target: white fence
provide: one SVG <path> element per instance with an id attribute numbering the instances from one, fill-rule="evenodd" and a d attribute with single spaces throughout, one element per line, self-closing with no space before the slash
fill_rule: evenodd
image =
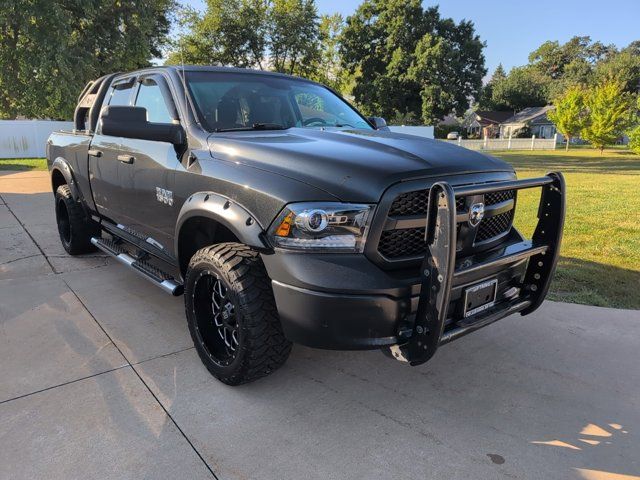
<path id="1" fill-rule="evenodd" d="M 530 138 L 485 139 L 479 140 L 460 139 L 456 140 L 441 140 L 448 143 L 455 144 L 471 150 L 555 150 L 557 142 L 557 136 L 551 139 L 539 139 L 534 136 Z"/>
<path id="2" fill-rule="evenodd" d="M 5 158 L 21 158 L 44 157 L 46 141 L 49 136 L 53 131 L 62 130 L 70 130 L 74 127 L 72 122 L 53 121 L 41 120 L 0 120 L 0 159 Z"/>
<path id="3" fill-rule="evenodd" d="M 394 132 L 408 134 L 427 138 L 434 139 L 434 126 L 389 126 L 389 129 Z"/>

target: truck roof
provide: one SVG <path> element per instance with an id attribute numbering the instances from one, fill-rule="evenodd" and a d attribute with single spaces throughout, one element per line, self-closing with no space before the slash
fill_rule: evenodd
<path id="1" fill-rule="evenodd" d="M 121 75 L 149 71 L 156 71 L 159 69 L 173 71 L 179 73 L 183 71 L 189 72 L 193 71 L 208 72 L 231 72 L 247 74 L 264 75 L 294 79 L 317 83 L 304 78 L 283 73 L 270 71 L 246 68 L 205 65 L 164 65 L 162 66 L 156 66 L 148 67 L 129 72 L 122 72 Z"/>

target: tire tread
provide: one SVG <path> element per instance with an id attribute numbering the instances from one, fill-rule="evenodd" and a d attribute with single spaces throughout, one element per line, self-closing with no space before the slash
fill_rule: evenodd
<path id="1" fill-rule="evenodd" d="M 225 275 L 233 290 L 238 301 L 243 322 L 244 340 L 241 364 L 232 374 L 225 376 L 220 374 L 203 349 L 197 348 L 198 353 L 208 370 L 221 381 L 230 385 L 237 385 L 253 381 L 271 373 L 284 364 L 291 352 L 291 343 L 284 336 L 277 310 L 270 281 L 258 252 L 243 244 L 235 243 L 222 243 L 203 248 L 195 253 L 190 261 L 185 283 L 186 286 L 192 285 L 191 276 L 197 273 L 197 265 L 209 263 L 214 265 Z M 185 305 L 189 319 L 188 292 L 185 291 Z M 195 343 L 196 338 L 192 331 Z"/>

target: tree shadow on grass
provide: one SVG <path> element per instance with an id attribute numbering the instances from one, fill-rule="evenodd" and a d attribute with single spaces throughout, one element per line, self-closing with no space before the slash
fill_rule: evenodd
<path id="1" fill-rule="evenodd" d="M 47 170 L 47 164 L 45 159 L 35 158 L 29 158 L 27 159 L 0 159 L 0 172 L 5 171 L 42 171 Z"/>
<path id="2" fill-rule="evenodd" d="M 640 174 L 640 155 L 636 155 L 630 152 L 617 152 L 612 155 L 606 154 L 601 157 L 591 157 L 571 154 L 554 156 L 537 154 L 533 152 L 529 154 L 505 152 L 501 152 L 494 155 L 512 164 L 518 170 L 522 169 L 543 170 L 559 170 L 564 172 L 579 173 L 631 174 Z M 617 158 L 623 154 L 629 158 Z"/>
<path id="3" fill-rule="evenodd" d="M 549 298 L 553 300 L 606 307 L 632 309 L 640 309 L 640 271 L 626 269 L 614 266 L 568 257 L 561 257 L 558 266 L 551 288 Z"/>

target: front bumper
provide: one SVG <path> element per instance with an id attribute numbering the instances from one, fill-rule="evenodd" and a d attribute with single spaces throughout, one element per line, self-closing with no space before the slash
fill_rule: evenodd
<path id="1" fill-rule="evenodd" d="M 453 188 L 445 182 L 435 184 L 431 189 L 426 236 L 428 249 L 418 278 L 401 271 L 383 271 L 362 255 L 277 253 L 263 256 L 272 284 L 285 335 L 292 341 L 317 348 L 338 349 L 368 349 L 389 346 L 394 357 L 416 365 L 428 360 L 439 346 L 516 312 L 527 314 L 536 309 L 545 297 L 556 265 L 563 227 L 565 206 L 564 181 L 560 173 L 553 173 L 541 178 Z M 489 191 L 529 188 L 543 187 L 538 215 L 539 221 L 531 241 L 526 240 L 514 229 L 499 247 L 464 259 L 456 260 L 455 247 L 455 197 L 479 194 Z M 465 319 L 462 315 L 462 294 L 466 287 L 494 277 L 498 280 L 496 304 L 491 308 Z"/>

